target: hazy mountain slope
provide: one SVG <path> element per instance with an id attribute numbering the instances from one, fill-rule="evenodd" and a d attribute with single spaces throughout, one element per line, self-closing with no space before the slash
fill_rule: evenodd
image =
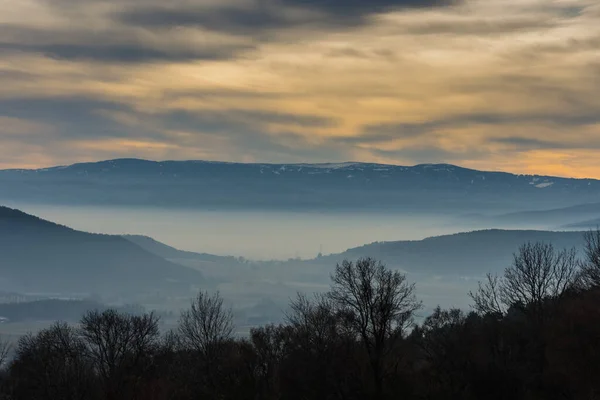
<path id="1" fill-rule="evenodd" d="M 122 235 L 123 238 L 139 246 L 145 250 L 166 259 L 193 260 L 212 262 L 228 262 L 235 261 L 235 258 L 231 256 L 220 256 L 204 253 L 199 253 L 180 250 L 173 247 L 169 246 L 150 237 L 141 235 Z"/>
<path id="2" fill-rule="evenodd" d="M 600 227 L 600 218 L 596 218 L 591 220 L 581 221 L 576 223 L 568 224 L 564 226 L 565 228 L 574 229 L 595 229 L 599 227 Z"/>
<path id="3" fill-rule="evenodd" d="M 194 161 L 174 161 L 156 162 L 132 159 L 115 160 L 36 170 L 0 170 L 0 200 L 15 202 L 26 202 L 62 204 L 89 204 L 173 207 L 189 207 L 209 209 L 233 208 L 355 210 L 423 210 L 443 213 L 466 210 L 470 212 L 494 210 L 504 212 L 532 209 L 557 208 L 584 203 L 600 202 L 600 181 L 588 179 L 572 179 L 478 171 L 445 164 L 408 167 L 389 165 L 358 163 L 324 164 L 248 164 Z"/>
<path id="4" fill-rule="evenodd" d="M 343 253 L 324 257 L 317 262 L 331 264 L 345 258 L 350 259 L 367 256 L 382 260 L 392 266 L 412 272 L 439 275 L 482 275 L 488 272 L 500 271 L 509 266 L 512 260 L 512 255 L 522 243 L 539 241 L 551 243 L 558 249 L 576 247 L 580 250 L 583 243 L 583 232 L 562 232 L 507 230 L 484 230 L 429 238 L 418 241 L 406 241 L 374 243 L 348 250 Z"/>
<path id="5" fill-rule="evenodd" d="M 15 290 L 24 291 L 112 292 L 122 292 L 131 290 L 142 291 L 180 287 L 188 287 L 193 283 L 200 283 L 203 279 L 199 272 L 167 261 L 119 236 L 100 235 L 81 232 L 40 219 L 17 210 L 0 207 L 0 283 Z"/>
<path id="6" fill-rule="evenodd" d="M 534 210 L 511 213 L 493 217 L 490 218 L 490 222 L 508 222 L 512 223 L 519 222 L 524 222 L 538 224 L 565 224 L 568 222 L 600 216 L 600 203 L 585 203 L 563 208 L 544 210 Z"/>

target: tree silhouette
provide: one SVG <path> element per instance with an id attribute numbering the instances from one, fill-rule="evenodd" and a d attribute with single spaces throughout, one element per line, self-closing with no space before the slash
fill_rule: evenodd
<path id="1" fill-rule="evenodd" d="M 211 295 L 207 292 L 200 292 L 192 302 L 190 309 L 182 312 L 179 323 L 178 332 L 182 351 L 191 351 L 196 356 L 196 360 L 187 360 L 188 370 L 203 376 L 204 384 L 208 396 L 212 396 L 223 386 L 222 373 L 223 361 L 225 357 L 228 343 L 232 339 L 234 330 L 232 310 L 224 306 L 223 300 L 218 292 Z"/>
<path id="2" fill-rule="evenodd" d="M 385 362 L 389 353 L 394 347 L 396 341 L 401 338 L 408 326 L 412 323 L 414 312 L 421 307 L 421 303 L 416 299 L 414 284 L 407 283 L 405 275 L 388 269 L 382 263 L 370 258 L 362 258 L 353 263 L 346 260 L 336 266 L 335 272 L 332 276 L 332 288 L 329 295 L 339 313 L 344 316 L 344 321 L 360 340 L 369 357 L 375 389 L 375 398 L 379 399 L 384 398 Z"/>
<path id="3" fill-rule="evenodd" d="M 500 277 L 488 274 L 486 282 L 480 283 L 477 291 L 469 293 L 474 302 L 474 309 L 482 314 L 505 314 L 510 308 L 514 307 L 535 318 L 544 318 L 545 311 L 544 303 L 549 300 L 556 299 L 576 285 L 580 275 L 580 265 L 577 259 L 575 249 L 556 251 L 552 244 L 540 243 L 526 243 L 519 248 L 518 252 L 513 255 L 513 264 L 504 271 L 504 275 Z"/>
<path id="4" fill-rule="evenodd" d="M 111 309 L 102 312 L 96 311 L 90 311 L 81 319 L 80 326 L 81 336 L 87 343 L 86 353 L 101 380 L 106 398 L 111 399 L 133 399 L 137 398 L 140 381 L 144 378 L 151 364 L 153 356 L 158 347 L 159 339 L 158 318 L 153 314 L 135 315 L 123 314 Z"/>
<path id="5" fill-rule="evenodd" d="M 43 330 L 35 335 L 29 334 L 22 337 L 18 343 L 14 360 L 10 366 L 10 374 L 12 390 L 12 397 L 16 400 L 34 399 L 47 400 L 57 399 L 72 400 L 86 400 L 92 397 L 95 388 L 93 370 L 85 355 L 85 344 L 79 336 L 76 330 L 64 323 L 56 323 L 51 327 Z"/>
<path id="6" fill-rule="evenodd" d="M 600 229 L 598 229 L 589 231 L 584 234 L 585 247 L 584 248 L 586 257 L 583 263 L 582 277 L 584 281 L 584 285 L 588 287 L 600 287 Z"/>

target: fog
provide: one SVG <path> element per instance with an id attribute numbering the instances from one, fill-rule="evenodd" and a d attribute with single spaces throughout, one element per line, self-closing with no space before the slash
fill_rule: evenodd
<path id="1" fill-rule="evenodd" d="M 377 241 L 416 240 L 431 236 L 456 232 L 469 226 L 458 226 L 453 218 L 416 214 L 395 214 L 319 213 L 228 211 L 206 211 L 148 208 L 70 207 L 23 204 L 11 204 L 10 206 L 51 221 L 88 232 L 112 234 L 137 234 L 146 235 L 178 249 L 222 255 L 242 256 L 246 258 L 260 260 L 296 258 L 314 258 L 320 251 L 324 254 L 337 253 L 350 248 Z"/>
<path id="2" fill-rule="evenodd" d="M 107 278 L 111 268 L 103 269 L 104 253 L 81 250 L 88 238 L 79 238 L 74 242 L 62 243 L 59 250 L 47 253 L 60 268 L 72 263 L 71 272 L 60 276 L 59 282 L 72 275 L 77 278 L 69 288 L 57 293 L 87 297 L 91 292 L 81 289 L 102 278 L 108 282 L 108 289 L 92 293 L 106 304 L 138 304 L 148 309 L 175 313 L 164 320 L 175 324 L 177 313 L 187 305 L 198 289 L 220 292 L 236 313 L 236 323 L 241 333 L 258 324 L 281 321 L 290 299 L 300 292 L 308 294 L 327 291 L 330 286 L 330 274 L 341 259 L 371 256 L 383 261 L 390 267 L 405 272 L 409 280 L 416 283 L 417 293 L 424 306 L 417 317 L 427 316 L 437 304 L 469 309 L 470 300 L 467 294 L 487 272 L 500 272 L 510 264 L 513 252 L 525 241 L 554 240 L 558 247 L 571 247 L 581 242 L 581 237 L 558 232 L 551 237 L 541 233 L 518 234 L 513 232 L 502 234 L 489 231 L 475 233 L 463 239 L 447 237 L 424 243 L 406 243 L 370 247 L 341 255 L 346 249 L 380 241 L 419 240 L 427 237 L 490 228 L 549 228 L 532 221 L 513 219 L 509 223 L 496 218 L 449 215 L 382 213 L 316 213 L 304 212 L 208 211 L 152 208 L 55 206 L 13 203 L 6 205 L 36 216 L 79 230 L 92 233 L 146 235 L 178 249 L 210 254 L 243 257 L 247 260 L 226 259 L 215 261 L 203 258 L 160 258 L 131 263 L 130 253 L 123 253 L 122 258 L 112 258 L 106 265 L 120 265 L 116 278 Z M 142 272 L 134 276 L 154 277 L 151 283 L 132 288 L 137 278 L 123 283 L 126 289 L 116 287 L 111 279 L 117 279 L 124 274 L 123 264 Z M 167 282 L 159 272 L 173 265 L 185 269 L 174 272 L 186 284 L 173 289 L 161 286 Z M 49 237 L 34 239 L 28 236 L 28 245 L 44 249 Z M 20 289 L 6 286 L 6 290 L 17 291 L 24 295 L 43 296 L 25 286 Z M 102 272 L 94 278 L 74 273 L 82 264 L 88 268 L 86 273 Z M 202 277 L 195 286 L 186 279 L 191 272 L 200 272 Z M 39 281 L 46 296 L 49 275 Z M 113 248 L 107 250 L 107 255 L 120 256 Z M 162 289 L 153 290 L 156 283 Z M 317 257 L 320 251 L 325 257 Z"/>

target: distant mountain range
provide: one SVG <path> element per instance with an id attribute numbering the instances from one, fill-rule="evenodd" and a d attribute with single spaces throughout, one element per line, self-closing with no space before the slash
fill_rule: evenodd
<path id="1" fill-rule="evenodd" d="M 34 170 L 0 170 L 0 201 L 74 205 L 117 205 L 214 209 L 289 209 L 397 211 L 459 212 L 509 212 L 567 207 L 585 203 L 600 203 L 600 181 L 589 179 L 576 179 L 479 171 L 446 164 L 429 164 L 410 167 L 353 162 L 334 164 L 250 164 L 200 161 L 170 161 L 158 162 L 134 159 L 113 160 Z"/>
<path id="2" fill-rule="evenodd" d="M 200 272 L 168 261 L 120 236 L 102 235 L 77 231 L 6 207 L 0 207 L 0 285 L 5 289 L 21 292 L 102 293 L 153 292 L 159 290 L 178 290 L 189 289 L 190 285 L 203 283 L 203 277 Z"/>

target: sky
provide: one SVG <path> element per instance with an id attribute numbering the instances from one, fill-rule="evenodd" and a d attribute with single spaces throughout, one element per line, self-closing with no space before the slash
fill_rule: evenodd
<path id="1" fill-rule="evenodd" d="M 170 0 L 0 0 L 0 168 L 31 168 L 124 157 L 155 159 L 196 159 L 249 162 L 318 162 L 367 161 L 406 165 L 443 162 L 480 169 L 581 177 L 600 177 L 600 1 L 591 0 Z"/>

